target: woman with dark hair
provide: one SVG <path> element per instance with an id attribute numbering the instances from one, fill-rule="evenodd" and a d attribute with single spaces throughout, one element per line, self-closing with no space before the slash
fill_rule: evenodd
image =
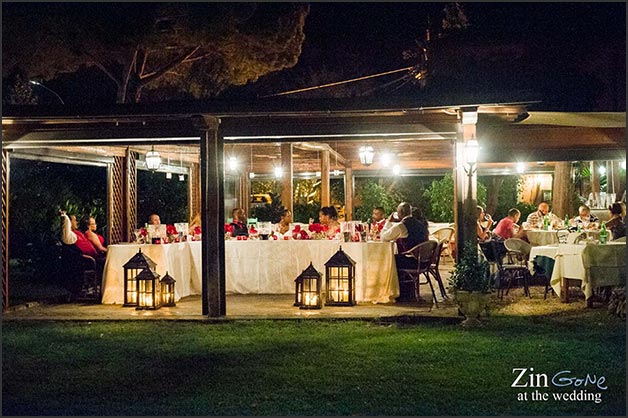
<path id="1" fill-rule="evenodd" d="M 284 234 L 290 230 L 290 224 L 293 220 L 291 211 L 287 209 L 284 209 L 281 213 L 279 223 L 278 221 L 277 228 L 277 232 L 278 232 L 283 235 Z"/>
<path id="2" fill-rule="evenodd" d="M 322 207 L 319 212 L 319 220 L 322 225 L 327 227 L 327 230 L 325 232 L 328 237 L 332 237 L 340 232 L 340 224 L 338 221 L 338 214 L 334 206 L 328 206 L 326 207 Z"/>
<path id="3" fill-rule="evenodd" d="M 613 240 L 626 236 L 625 212 L 621 202 L 616 202 L 611 204 L 608 208 L 610 212 L 610 219 L 606 223 L 606 228 L 611 232 Z"/>
<path id="4" fill-rule="evenodd" d="M 79 225 L 79 229 L 83 234 L 88 241 L 92 244 L 99 254 L 103 254 L 107 252 L 107 249 L 104 245 L 105 241 L 103 237 L 96 233 L 97 225 L 95 219 L 92 217 L 85 217 L 81 219 Z"/>
<path id="5" fill-rule="evenodd" d="M 490 229 L 494 222 L 490 215 L 485 213 L 484 208 L 478 205 L 477 208 L 477 234 L 479 242 L 487 241 L 487 240 L 491 239 L 491 234 Z"/>

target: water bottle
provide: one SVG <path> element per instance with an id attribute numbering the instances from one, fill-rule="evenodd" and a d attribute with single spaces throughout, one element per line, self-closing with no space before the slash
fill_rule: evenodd
<path id="1" fill-rule="evenodd" d="M 600 245 L 601 244 L 606 244 L 608 236 L 608 232 L 606 228 L 606 223 L 604 222 L 602 222 L 601 230 L 599 236 Z"/>
<path id="2" fill-rule="evenodd" d="M 549 228 L 549 216 L 547 215 L 545 215 L 543 221 L 543 229 L 547 231 Z"/>

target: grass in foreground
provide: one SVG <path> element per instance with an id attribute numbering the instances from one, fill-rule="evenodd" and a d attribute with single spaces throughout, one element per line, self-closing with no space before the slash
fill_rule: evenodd
<path id="1" fill-rule="evenodd" d="M 3 415 L 505 415 L 625 415 L 625 323 L 608 316 L 604 311 L 593 311 L 573 317 L 491 317 L 481 329 L 465 330 L 456 325 L 404 324 L 349 321 L 242 321 L 217 324 L 182 322 L 55 322 L 46 323 L 4 322 L 3 327 Z M 539 392 L 602 392 L 602 402 L 584 401 L 517 401 L 517 393 L 535 390 L 511 388 L 516 367 L 534 368 L 534 373 L 545 373 L 550 377 L 561 370 L 570 370 L 573 376 L 583 377 L 588 373 L 606 376 L 608 390 L 600 391 L 592 386 L 539 388 Z"/>

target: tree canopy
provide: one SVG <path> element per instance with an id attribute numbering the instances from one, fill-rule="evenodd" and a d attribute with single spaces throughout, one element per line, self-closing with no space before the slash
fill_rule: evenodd
<path id="1" fill-rule="evenodd" d="M 18 68 L 24 71 L 28 77 L 49 80 L 66 73 L 72 73 L 87 68 L 97 68 L 115 83 L 118 103 L 193 97 L 198 98 L 215 96 L 230 86 L 243 85 L 265 74 L 294 66 L 297 62 L 305 36 L 303 29 L 310 6 L 299 3 L 39 3 L 3 3 L 3 73 L 8 74 Z"/>

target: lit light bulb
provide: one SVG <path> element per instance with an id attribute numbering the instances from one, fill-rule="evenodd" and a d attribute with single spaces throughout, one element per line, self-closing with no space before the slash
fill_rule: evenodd
<path id="1" fill-rule="evenodd" d="M 340 171 L 336 169 L 337 170 L 333 170 L 333 174 L 334 176 L 338 176 L 340 175 Z"/>
<path id="2" fill-rule="evenodd" d="M 625 160 L 620 163 L 620 167 L 625 170 L 626 168 L 626 162 Z"/>
<path id="3" fill-rule="evenodd" d="M 179 181 L 183 181 L 185 180 L 185 176 L 184 174 L 180 174 L 179 177 Z"/>
<path id="4" fill-rule="evenodd" d="M 516 166 L 517 172 L 520 173 L 520 174 L 525 172 L 525 167 L 526 169 L 525 163 L 521 162 L 518 162 Z"/>
<path id="5" fill-rule="evenodd" d="M 234 171 L 237 169 L 238 163 L 237 159 L 234 157 L 230 157 L 228 161 L 229 170 Z"/>
<path id="6" fill-rule="evenodd" d="M 274 173 L 276 178 L 281 178 L 283 174 L 282 169 L 280 166 L 278 166 L 274 168 Z"/>
<path id="7" fill-rule="evenodd" d="M 606 174 L 606 168 L 604 166 L 600 166 L 598 170 L 599 174 L 602 175 L 602 176 Z"/>
<path id="8" fill-rule="evenodd" d="M 256 178 L 255 177 L 255 173 L 254 172 L 250 172 L 249 174 L 249 178 L 252 179 Z"/>
<path id="9" fill-rule="evenodd" d="M 172 177 L 172 173 L 170 172 L 166 172 L 166 177 L 167 179 L 171 179 Z"/>
<path id="10" fill-rule="evenodd" d="M 390 164 L 392 159 L 391 155 L 388 153 L 384 153 L 381 157 L 381 163 L 383 167 L 389 167 Z"/>
<path id="11" fill-rule="evenodd" d="M 399 175 L 401 172 L 401 168 L 399 164 L 397 164 L 393 167 L 393 171 L 392 169 L 394 175 Z"/>

